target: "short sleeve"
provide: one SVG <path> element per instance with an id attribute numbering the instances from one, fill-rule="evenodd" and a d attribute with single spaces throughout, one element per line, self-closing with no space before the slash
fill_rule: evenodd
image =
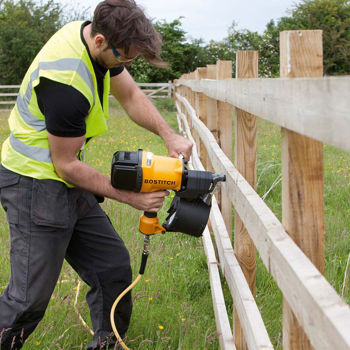
<path id="1" fill-rule="evenodd" d="M 89 102 L 86 97 L 73 87 L 44 78 L 41 78 L 40 83 L 35 89 L 37 96 L 39 108 L 44 115 L 47 129 L 52 135 L 63 137 L 79 137 L 85 135 L 86 131 L 86 127 L 85 118 L 87 117 L 90 107 Z"/>

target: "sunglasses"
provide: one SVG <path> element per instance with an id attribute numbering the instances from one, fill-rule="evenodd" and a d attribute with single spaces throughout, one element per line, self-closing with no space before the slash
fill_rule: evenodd
<path id="1" fill-rule="evenodd" d="M 121 55 L 115 47 L 111 44 L 109 44 L 110 49 L 111 48 L 114 55 L 120 62 L 125 62 L 132 61 L 138 57 L 138 55 L 136 55 L 136 56 L 132 58 L 128 58 Z"/>

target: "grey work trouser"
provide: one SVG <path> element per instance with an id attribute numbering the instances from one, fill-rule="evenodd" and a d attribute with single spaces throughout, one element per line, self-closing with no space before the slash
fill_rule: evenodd
<path id="1" fill-rule="evenodd" d="M 114 337 L 110 337 L 112 331 L 109 318 L 110 309 L 115 299 L 131 282 L 131 271 L 129 254 L 123 242 L 91 193 L 78 189 L 69 189 L 62 182 L 51 180 L 38 180 L 16 174 L 0 166 L 0 192 L 1 202 L 6 212 L 10 230 L 11 242 L 11 277 L 8 287 L 0 298 L 0 350 L 20 349 L 26 339 L 43 317 L 61 270 L 65 258 L 90 287 L 87 297 L 94 333 L 93 341 L 88 349 L 105 349 L 106 340 L 111 344 L 115 342 Z M 124 336 L 129 324 L 132 306 L 130 293 L 123 298 L 118 306 L 115 320 L 120 334 Z"/>

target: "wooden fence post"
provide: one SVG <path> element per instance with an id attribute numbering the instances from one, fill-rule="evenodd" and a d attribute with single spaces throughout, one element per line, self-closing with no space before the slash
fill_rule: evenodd
<path id="1" fill-rule="evenodd" d="M 182 96 L 184 96 L 190 103 L 190 99 L 189 94 L 190 88 L 183 86 L 183 92 Z M 183 104 L 182 109 L 183 107 L 183 112 L 186 117 L 187 123 L 188 121 L 189 126 L 191 126 L 190 118 L 188 113 L 187 110 Z M 187 73 L 183 75 L 183 77 L 185 80 L 189 80 L 190 78 L 189 74 Z"/>
<path id="2" fill-rule="evenodd" d="M 171 99 L 172 93 L 172 83 L 169 79 L 168 84 L 169 84 L 168 89 L 167 95 L 169 99 L 170 97 Z"/>
<path id="3" fill-rule="evenodd" d="M 323 144 L 319 142 L 286 129 L 282 128 L 282 222 L 287 232 L 320 271 L 324 274 L 324 209 L 323 196 L 324 192 L 323 175 Z M 280 33 L 280 74 L 282 78 L 305 77 L 323 77 L 323 67 L 322 30 L 307 30 L 305 31 L 285 31 Z M 294 349 L 313 349 L 304 332 L 299 325 L 287 302 L 283 300 L 283 349 L 287 350 Z"/>
<path id="4" fill-rule="evenodd" d="M 236 108 L 235 141 L 235 165 L 238 170 L 252 187 L 256 190 L 257 183 L 256 176 L 257 142 L 257 120 L 256 116 Z M 234 248 L 235 254 L 244 274 L 254 298 L 256 290 L 256 248 L 241 220 L 237 213 L 235 213 Z M 258 78 L 258 51 L 237 51 L 236 58 L 236 78 Z M 235 343 L 238 350 L 247 349 L 240 323 L 236 312 L 235 311 L 234 320 Z"/>
<path id="5" fill-rule="evenodd" d="M 232 161 L 232 141 L 233 129 L 232 116 L 233 108 L 231 104 L 226 103 L 218 101 L 217 106 L 218 120 L 217 122 L 219 143 L 221 148 L 227 157 Z M 221 187 L 221 211 L 226 227 L 228 234 L 232 240 L 232 204 L 227 193 L 225 191 L 223 187 Z M 225 79 L 232 78 L 232 61 L 222 61 L 218 60 L 216 66 L 216 79 L 221 80 Z"/>
<path id="6" fill-rule="evenodd" d="M 208 128 L 214 136 L 218 143 L 217 115 L 217 100 L 207 97 L 207 126 Z M 216 79 L 216 65 L 210 64 L 211 65 L 207 65 L 207 79 Z M 207 161 L 207 170 L 212 171 L 214 171 L 212 167 L 210 158 L 208 156 Z M 218 203 L 220 203 L 219 197 L 218 199 Z"/>
<path id="7" fill-rule="evenodd" d="M 196 93 L 196 97 L 195 106 L 196 113 L 201 121 L 205 124 L 207 124 L 207 98 L 205 94 L 201 93 Z M 207 167 L 207 157 L 208 157 L 206 149 L 202 141 L 200 141 L 199 144 L 200 154 L 200 158 L 204 168 L 206 169 Z M 195 79 L 197 80 L 206 79 L 207 75 L 207 68 L 203 67 L 198 67 L 195 73 Z"/>
<path id="8" fill-rule="evenodd" d="M 198 155 L 200 155 L 201 151 L 200 138 L 197 131 L 193 128 L 193 123 L 191 120 L 190 123 L 191 133 L 195 142 L 197 150 Z M 192 107 L 195 111 L 197 116 L 199 117 L 199 115 L 196 107 L 197 103 L 197 93 L 191 90 L 190 91 L 190 101 L 189 101 Z M 190 74 L 190 79 L 192 80 L 196 80 L 197 78 L 197 70 L 191 73 Z"/>
<path id="9" fill-rule="evenodd" d="M 186 87 L 182 85 L 179 88 L 179 94 L 184 97 L 186 97 Z M 186 110 L 183 104 L 181 103 L 179 103 L 181 112 L 184 114 L 187 119 Z M 185 74 L 181 74 L 183 75 L 179 78 L 182 79 L 186 79 L 186 75 Z"/>
<path id="10" fill-rule="evenodd" d="M 176 93 L 180 92 L 179 91 L 178 86 L 177 88 L 177 84 L 179 80 L 180 79 L 174 79 L 174 81 L 172 83 L 174 88 L 174 92 L 172 98 L 173 96 L 173 101 L 176 102 Z"/>

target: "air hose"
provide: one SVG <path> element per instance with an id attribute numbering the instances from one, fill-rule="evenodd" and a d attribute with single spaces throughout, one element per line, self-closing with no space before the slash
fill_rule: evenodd
<path id="1" fill-rule="evenodd" d="M 123 297 L 126 294 L 139 282 L 141 278 L 144 273 L 149 253 L 150 236 L 148 235 L 144 235 L 144 245 L 139 273 L 135 280 L 119 295 L 113 304 L 111 309 L 110 316 L 110 320 L 113 331 L 119 343 L 122 347 L 122 348 L 126 350 L 130 350 L 127 346 L 123 341 L 118 332 L 116 327 L 114 318 L 115 310 L 119 302 Z"/>

